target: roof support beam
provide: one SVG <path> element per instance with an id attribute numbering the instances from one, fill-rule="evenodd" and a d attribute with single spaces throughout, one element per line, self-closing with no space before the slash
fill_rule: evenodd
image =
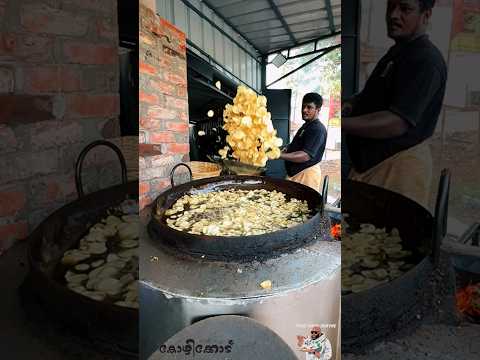
<path id="1" fill-rule="evenodd" d="M 331 0 L 325 0 L 326 9 L 329 23 L 330 31 L 332 34 L 335 33 L 335 26 L 334 21 L 332 8 L 331 4 Z"/>
<path id="2" fill-rule="evenodd" d="M 268 52 L 267 56 L 268 55 L 275 54 L 281 52 L 289 50 L 292 48 L 305 45 L 309 43 L 315 42 L 316 43 L 322 40 L 330 38 L 339 35 L 341 35 L 341 31 L 337 31 L 337 32 L 323 36 L 313 39 L 298 43 L 294 46 L 289 46 L 284 48 L 280 48 L 273 51 Z"/>
<path id="3" fill-rule="evenodd" d="M 280 12 L 277 6 L 274 2 L 273 0 L 267 0 L 272 10 L 275 14 L 278 19 L 281 23 L 283 27 L 294 44 L 295 46 L 298 42 L 296 39 L 293 35 L 291 30 L 285 20 L 283 16 Z"/>
<path id="4" fill-rule="evenodd" d="M 316 49 L 312 51 L 304 53 L 297 55 L 291 56 L 288 54 L 286 58 L 287 58 L 287 62 L 289 60 L 298 58 L 322 52 L 327 51 L 333 48 L 334 49 L 338 47 L 340 45 L 338 44 L 336 45 L 335 45 L 327 47 L 320 49 Z"/>
<path id="5" fill-rule="evenodd" d="M 298 67 L 295 69 L 282 76 L 276 80 L 272 82 L 266 86 L 268 88 L 278 82 L 289 76 L 308 65 L 324 56 L 325 55 L 334 50 L 341 47 L 341 43 L 337 45 L 327 48 L 326 47 L 322 53 L 303 64 Z"/>
<path id="6" fill-rule="evenodd" d="M 207 60 L 208 58 L 208 63 L 213 66 L 217 66 L 220 68 L 238 82 L 243 84 L 250 88 L 252 87 L 237 76 L 231 71 L 221 64 L 215 60 L 207 53 L 198 46 L 193 43 L 192 41 L 187 38 L 186 42 L 187 42 L 188 47 L 190 47 L 201 53 Z M 253 89 L 254 91 L 258 93 L 257 89 Z"/>

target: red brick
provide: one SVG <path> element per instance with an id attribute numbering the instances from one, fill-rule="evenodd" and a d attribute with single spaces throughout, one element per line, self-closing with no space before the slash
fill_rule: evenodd
<path id="1" fill-rule="evenodd" d="M 146 135 L 144 131 L 139 131 L 139 144 L 145 144 L 146 142 Z"/>
<path id="2" fill-rule="evenodd" d="M 94 13 L 112 14 L 113 10 L 112 1 L 98 0 L 64 0 L 62 5 L 66 8 L 73 10 L 88 10 L 96 12 Z"/>
<path id="3" fill-rule="evenodd" d="M 160 131 L 154 132 L 156 131 L 150 131 L 149 134 L 149 139 L 151 143 L 156 144 L 171 143 L 175 143 L 175 137 L 173 132 Z"/>
<path id="4" fill-rule="evenodd" d="M 177 113 L 175 110 L 167 109 L 163 107 L 157 106 L 153 106 L 148 109 L 148 117 L 156 119 L 169 120 L 173 120 L 177 118 Z"/>
<path id="5" fill-rule="evenodd" d="M 139 206 L 140 210 L 144 209 L 147 206 L 151 204 L 153 200 L 152 199 L 151 197 L 147 195 L 142 195 L 144 196 L 139 196 Z"/>
<path id="6" fill-rule="evenodd" d="M 140 171 L 147 168 L 147 163 L 146 159 L 141 156 L 139 156 L 139 167 Z"/>
<path id="7" fill-rule="evenodd" d="M 27 178 L 44 174 L 49 174 L 58 171 L 58 149 L 53 149 L 49 151 L 21 153 L 17 152 L 6 156 L 0 156 L 0 183 L 7 183 L 11 181 L 26 179 Z"/>
<path id="8" fill-rule="evenodd" d="M 150 185 L 152 192 L 158 193 L 158 194 L 162 192 L 171 186 L 170 179 L 155 179 L 150 182 Z"/>
<path id="9" fill-rule="evenodd" d="M 139 121 L 140 129 L 147 130 L 153 130 L 162 128 L 162 121 L 157 118 L 151 117 L 152 116 L 147 116 L 145 117 L 141 117 Z"/>
<path id="10" fill-rule="evenodd" d="M 76 193 L 75 182 L 73 174 L 64 175 L 55 174 L 43 177 L 37 177 L 30 182 L 30 188 L 31 194 L 29 197 L 29 202 L 33 208 L 41 208 L 52 205 L 54 203 L 62 202 L 73 197 Z"/>
<path id="11" fill-rule="evenodd" d="M 155 75 L 157 71 L 156 71 L 155 67 L 152 66 L 142 61 L 140 61 L 139 64 L 139 72 L 142 73 L 151 75 Z"/>
<path id="12" fill-rule="evenodd" d="M 167 176 L 170 170 L 177 162 L 174 157 L 170 154 L 162 154 L 160 155 L 155 155 L 150 157 L 150 164 L 151 168 L 159 169 L 156 177 L 160 177 Z M 162 171 L 166 173 L 164 173 L 160 174 L 160 169 L 167 169 L 167 171 Z M 167 145 L 162 145 L 165 146 Z"/>
<path id="13" fill-rule="evenodd" d="M 64 92 L 74 92 L 88 89 L 83 83 L 83 75 L 81 69 L 74 68 L 70 66 L 63 66 L 61 70 L 60 75 L 61 87 Z"/>
<path id="14" fill-rule="evenodd" d="M 18 143 L 15 134 L 11 128 L 5 125 L 0 125 L 0 153 L 3 153 L 15 151 L 18 147 Z"/>
<path id="15" fill-rule="evenodd" d="M 139 182 L 139 195 L 141 196 L 148 193 L 150 190 L 150 184 L 147 182 Z"/>
<path id="16" fill-rule="evenodd" d="M 139 156 L 142 157 L 149 157 L 161 155 L 161 150 L 160 146 L 153 144 L 139 144 Z"/>
<path id="17" fill-rule="evenodd" d="M 152 94 L 146 94 L 145 92 L 141 91 L 139 93 L 139 101 L 151 104 L 157 104 L 158 102 L 158 98 L 156 95 Z"/>
<path id="18" fill-rule="evenodd" d="M 0 61 L 13 61 L 20 62 L 22 61 L 39 63 L 40 62 L 44 63 L 53 61 L 53 39 L 49 37 L 6 33 L 0 33 Z"/>
<path id="19" fill-rule="evenodd" d="M 0 68 L 0 93 L 13 93 L 14 89 L 15 81 L 14 69 L 10 67 L 2 66 Z"/>
<path id="20" fill-rule="evenodd" d="M 12 216 L 16 214 L 16 213 L 24 208 L 26 201 L 25 191 L 18 191 L 21 189 L 6 189 L 0 191 L 0 216 Z"/>
<path id="21" fill-rule="evenodd" d="M 169 96 L 165 96 L 166 104 L 167 107 L 171 108 L 175 108 L 180 110 L 184 110 L 188 108 L 188 104 L 186 100 L 184 99 L 172 98 L 174 97 Z"/>
<path id="22" fill-rule="evenodd" d="M 160 123 L 156 120 L 152 119 L 148 117 L 142 116 L 144 117 L 139 117 L 139 129 L 145 129 L 158 128 L 160 127 Z M 144 135 L 145 138 L 145 133 L 143 133 Z"/>
<path id="23" fill-rule="evenodd" d="M 187 81 L 186 76 L 173 74 L 169 73 L 171 74 L 166 75 L 166 80 L 167 80 L 175 85 L 184 86 L 188 85 L 187 84 Z"/>
<path id="24" fill-rule="evenodd" d="M 189 127 L 188 123 L 184 122 L 185 123 L 175 122 L 166 122 L 165 127 L 166 130 L 170 130 L 180 132 L 187 133 L 188 135 Z"/>
<path id="25" fill-rule="evenodd" d="M 87 34 L 89 18 L 85 15 L 81 15 L 71 12 L 53 8 L 45 4 L 27 4 L 21 8 L 21 13 L 20 18 L 21 24 L 26 31 L 33 33 L 44 33 L 71 36 L 81 36 Z"/>
<path id="26" fill-rule="evenodd" d="M 155 41 L 154 41 L 153 37 L 148 34 L 139 34 L 140 42 L 143 45 L 141 46 L 150 45 L 150 46 L 154 45 Z"/>
<path id="27" fill-rule="evenodd" d="M 0 225 L 0 254 L 5 251 L 12 246 L 15 240 L 20 240 L 26 238 L 28 234 L 28 225 L 26 221 L 19 221 L 19 222 L 8 224 Z"/>
<path id="28" fill-rule="evenodd" d="M 162 26 L 169 30 L 176 38 L 182 42 L 184 42 L 186 38 L 185 33 L 184 33 L 177 28 L 172 24 L 166 20 L 161 18 L 160 19 L 160 26 Z"/>
<path id="29" fill-rule="evenodd" d="M 187 88 L 184 86 L 177 86 L 176 88 L 177 92 L 176 95 L 181 98 L 186 98 L 187 96 Z"/>
<path id="30" fill-rule="evenodd" d="M 178 61 L 178 59 L 182 60 L 186 60 L 185 56 L 185 52 L 183 48 L 179 45 L 175 46 L 177 44 L 171 43 L 173 44 L 166 44 L 164 43 L 162 47 L 164 56 L 171 57 L 174 61 Z"/>
<path id="31" fill-rule="evenodd" d="M 111 18 L 100 18 L 102 19 L 97 19 L 95 23 L 96 24 L 96 28 L 97 34 L 99 38 L 104 39 L 110 40 L 115 38 L 116 34 L 115 32 L 116 30 L 114 23 Z"/>
<path id="32" fill-rule="evenodd" d="M 66 41 L 63 46 L 63 50 L 66 63 L 92 64 L 105 65 L 117 64 L 117 47 L 115 46 L 98 44 L 91 44 L 87 42 L 71 41 Z"/>
<path id="33" fill-rule="evenodd" d="M 102 137 L 107 138 L 113 138 L 120 137 L 121 133 L 120 128 L 120 124 L 118 118 L 114 117 L 114 118 L 100 120 L 97 122 L 98 128 L 101 132 Z M 96 133 L 91 132 L 93 136 L 96 136 Z"/>
<path id="34" fill-rule="evenodd" d="M 168 57 L 160 57 L 162 58 L 158 59 L 158 63 L 161 70 L 166 72 L 167 71 L 172 71 L 173 62 L 172 58 Z"/>
<path id="35" fill-rule="evenodd" d="M 188 143 L 189 141 L 189 135 L 190 134 L 186 133 L 175 132 L 175 135 L 176 143 Z"/>
<path id="36" fill-rule="evenodd" d="M 189 118 L 188 120 L 188 115 L 186 111 L 184 112 L 180 112 L 180 117 L 179 115 L 180 120 L 185 121 L 183 122 L 188 122 Z"/>
<path id="37" fill-rule="evenodd" d="M 0 33 L 0 59 L 9 55 L 13 57 L 15 55 L 15 51 L 17 47 L 17 38 L 15 35 L 8 33 Z"/>
<path id="38" fill-rule="evenodd" d="M 46 193 L 47 197 L 51 200 L 57 199 L 60 192 L 60 187 L 58 183 L 51 183 L 47 185 Z"/>
<path id="39" fill-rule="evenodd" d="M 13 94 L 5 95 L 0 95 L 0 123 L 15 124 L 23 124 L 48 120 L 55 118 L 54 101 L 51 96 L 38 96 Z"/>
<path id="40" fill-rule="evenodd" d="M 26 68 L 24 71 L 24 91 L 27 93 L 40 93 L 57 92 L 61 90 L 60 72 L 60 68 L 57 66 L 40 66 L 42 67 Z"/>
<path id="41" fill-rule="evenodd" d="M 84 140 L 83 127 L 78 121 L 46 121 L 37 124 L 33 124 L 30 128 L 30 142 L 34 151 L 38 150 L 68 145 L 81 142 Z"/>
<path id="42" fill-rule="evenodd" d="M 94 91 L 98 93 L 118 92 L 118 85 L 117 72 L 110 70 L 113 68 L 110 66 L 103 66 L 85 67 L 79 64 L 79 67 L 82 67 L 82 80 L 83 90 L 88 91 Z"/>
<path id="43" fill-rule="evenodd" d="M 95 117 L 108 117 L 113 116 L 119 113 L 119 100 L 118 95 L 99 95 L 73 94 L 71 95 L 67 95 L 67 105 L 66 114 L 72 118 Z"/>
<path id="44" fill-rule="evenodd" d="M 176 88 L 174 85 L 166 83 L 162 81 L 151 81 L 151 87 L 156 90 L 164 94 L 171 95 L 175 96 L 177 93 Z"/>
<path id="45" fill-rule="evenodd" d="M 178 154 L 189 153 L 189 144 L 185 144 L 171 143 L 172 144 L 167 144 L 166 147 L 167 153 Z"/>

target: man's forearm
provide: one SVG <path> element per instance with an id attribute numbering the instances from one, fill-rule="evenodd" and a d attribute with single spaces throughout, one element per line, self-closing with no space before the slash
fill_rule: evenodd
<path id="1" fill-rule="evenodd" d="M 342 99 L 342 106 L 341 113 L 342 111 L 342 116 L 351 116 L 355 109 L 359 95 L 360 94 L 355 94 L 350 97 L 346 99 Z"/>
<path id="2" fill-rule="evenodd" d="M 295 151 L 297 152 L 287 153 L 283 153 L 280 155 L 280 159 L 296 163 L 302 163 L 310 160 L 310 157 L 306 152 L 302 151 Z"/>
<path id="3" fill-rule="evenodd" d="M 342 117 L 342 131 L 348 134 L 365 138 L 380 139 L 384 139 L 396 137 L 403 135 L 408 129 L 408 123 L 399 116 L 389 111 L 382 111 L 355 117 Z"/>

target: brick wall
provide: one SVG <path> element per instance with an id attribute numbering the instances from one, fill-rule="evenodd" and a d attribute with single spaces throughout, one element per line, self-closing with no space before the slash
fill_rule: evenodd
<path id="1" fill-rule="evenodd" d="M 169 186 L 168 174 L 173 166 L 182 161 L 188 161 L 189 145 L 189 140 L 186 62 L 186 43 L 185 34 L 180 31 L 167 21 L 157 16 L 152 9 L 140 4 L 140 29 L 139 95 L 140 103 L 139 126 L 140 157 L 139 161 L 140 175 L 140 207 L 142 208 L 149 204 L 155 197 Z"/>
<path id="2" fill-rule="evenodd" d="M 82 148 L 91 141 L 101 138 L 119 136 L 119 95 L 117 0 L 92 1 L 78 0 L 37 1 L 27 0 L 0 0 L 0 255 L 17 240 L 25 238 L 29 232 L 51 212 L 76 198 L 73 169 L 75 160 Z M 97 166 L 110 163 L 112 156 L 99 151 L 89 157 L 85 180 L 88 190 L 104 186 L 111 182 L 118 182 L 114 168 L 119 165 Z"/>

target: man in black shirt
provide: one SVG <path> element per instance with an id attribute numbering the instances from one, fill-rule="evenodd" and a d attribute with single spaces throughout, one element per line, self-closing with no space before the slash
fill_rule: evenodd
<path id="1" fill-rule="evenodd" d="M 305 122 L 297 132 L 292 141 L 283 151 L 279 159 L 284 159 L 289 180 L 295 181 L 311 187 L 320 192 L 322 179 L 319 164 L 323 156 L 326 144 L 327 134 L 325 127 L 318 118 L 323 102 L 322 97 L 316 93 L 308 93 L 303 97 L 302 104 L 302 117 Z"/>
<path id="2" fill-rule="evenodd" d="M 379 186 L 401 193 L 427 207 L 432 173 L 430 149 L 425 141 L 432 136 L 441 110 L 445 90 L 447 73 L 445 62 L 440 52 L 429 40 L 426 31 L 432 12 L 435 0 L 388 0 L 386 17 L 388 36 L 394 40 L 395 44 L 379 62 L 367 82 L 362 92 L 343 104 L 342 109 L 342 130 L 346 135 L 347 146 L 353 167 L 348 178 Z"/>

